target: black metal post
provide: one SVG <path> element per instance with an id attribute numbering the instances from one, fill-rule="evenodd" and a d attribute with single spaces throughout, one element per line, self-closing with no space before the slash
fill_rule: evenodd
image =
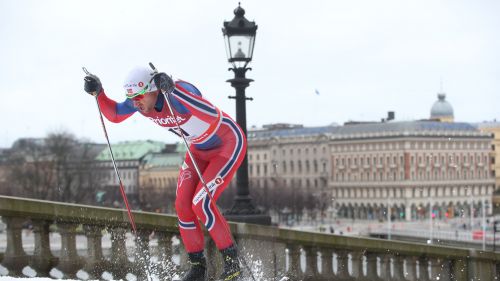
<path id="1" fill-rule="evenodd" d="M 498 231 L 498 227 L 497 224 L 500 224 L 500 221 L 494 221 L 493 224 L 493 252 L 497 251 L 496 250 L 496 232 Z"/>
<path id="2" fill-rule="evenodd" d="M 259 210 L 254 207 L 249 191 L 248 162 L 246 153 L 243 161 L 237 172 L 237 192 L 234 204 L 231 209 L 224 214 L 226 218 L 232 221 L 244 222 L 269 225 L 271 224 L 271 220 L 270 216 L 262 214 Z M 252 98 L 247 98 L 245 95 L 245 90 L 253 80 L 245 77 L 246 71 L 252 68 L 241 67 L 237 68 L 230 68 L 235 74 L 235 78 L 227 80 L 236 91 L 236 96 L 228 97 L 236 99 L 236 120 L 246 136 L 247 136 L 246 119 L 246 100 L 252 100 Z"/>

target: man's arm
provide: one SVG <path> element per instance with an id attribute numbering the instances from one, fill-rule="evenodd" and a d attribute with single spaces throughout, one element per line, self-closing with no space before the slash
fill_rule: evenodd
<path id="1" fill-rule="evenodd" d="M 192 114 L 203 119 L 204 114 L 214 117 L 220 117 L 220 113 L 218 109 L 208 101 L 202 97 L 201 92 L 193 85 L 187 82 L 182 81 L 178 81 L 175 83 L 175 87 L 171 94 L 176 98 L 179 102 L 190 110 Z"/>
<path id="2" fill-rule="evenodd" d="M 97 98 L 102 112 L 105 117 L 110 121 L 115 123 L 119 123 L 123 121 L 134 114 L 138 110 L 133 107 L 132 103 L 128 98 L 124 102 L 118 103 L 111 99 L 106 96 L 104 90 L 101 90 Z"/>

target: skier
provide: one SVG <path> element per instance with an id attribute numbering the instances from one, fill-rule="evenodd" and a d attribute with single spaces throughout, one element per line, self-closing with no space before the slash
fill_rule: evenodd
<path id="1" fill-rule="evenodd" d="M 239 280 L 241 276 L 236 245 L 234 244 L 227 222 L 218 209 L 215 202 L 228 185 L 242 161 L 246 152 L 246 139 L 240 127 L 226 114 L 206 100 L 195 86 L 182 80 L 173 81 L 167 74 L 154 72 L 145 67 L 135 67 L 127 76 L 123 85 L 126 97 L 125 101 L 118 103 L 111 99 L 105 94 L 100 80 L 96 75 L 88 74 L 84 79 L 84 90 L 91 95 L 96 96 L 103 114 L 111 122 L 119 123 L 138 112 L 160 126 L 180 136 L 184 135 L 189 144 L 189 149 L 195 159 L 191 159 L 187 152 L 185 160 L 179 172 L 175 205 L 181 237 L 187 252 L 190 268 L 183 277 L 183 281 L 200 281 L 206 279 L 206 260 L 204 256 L 204 236 L 198 220 L 202 221 L 223 257 L 224 267 L 220 280 Z M 193 161 L 197 164 L 212 196 L 207 195 L 194 167 Z M 166 92 L 174 113 L 170 112 L 164 96 L 161 91 Z"/>

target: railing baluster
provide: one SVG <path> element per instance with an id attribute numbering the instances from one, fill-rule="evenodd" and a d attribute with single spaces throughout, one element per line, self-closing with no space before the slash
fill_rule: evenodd
<path id="1" fill-rule="evenodd" d="M 351 254 L 352 270 L 352 277 L 357 280 L 359 279 L 363 279 L 364 275 L 363 274 L 363 259 L 364 255 L 363 252 L 359 251 L 354 251 L 349 254 Z"/>
<path id="2" fill-rule="evenodd" d="M 50 250 L 49 227 L 52 222 L 45 220 L 32 220 L 34 237 L 34 241 L 35 243 L 33 256 L 30 261 L 30 266 L 37 272 L 36 276 L 43 277 L 48 277 L 51 269 L 58 263 L 58 259 L 54 256 Z"/>
<path id="3" fill-rule="evenodd" d="M 446 261 L 441 258 L 432 258 L 431 263 L 431 275 L 432 279 L 430 280 L 435 280 L 446 281 L 450 280 L 450 273 L 451 275 L 450 268 L 450 262 Z"/>
<path id="4" fill-rule="evenodd" d="M 2 220 L 6 225 L 6 231 L 7 245 L 5 254 L 1 264 L 9 270 L 9 276 L 23 276 L 22 271 L 25 266 L 29 264 L 29 256 L 25 252 L 22 245 L 22 228 L 23 224 L 26 220 L 25 218 L 11 217 L 7 217 L 3 216 Z"/>
<path id="5" fill-rule="evenodd" d="M 300 246 L 295 244 L 287 244 L 289 259 L 289 266 L 288 268 L 287 275 L 292 281 L 297 280 L 301 280 L 303 275 L 302 273 L 300 261 L 300 257 L 301 253 L 300 250 Z"/>
<path id="6" fill-rule="evenodd" d="M 430 280 L 429 269 L 429 260 L 427 257 L 423 256 L 422 256 L 418 258 L 419 265 L 418 270 L 419 275 L 418 278 L 419 281 L 428 281 Z"/>
<path id="7" fill-rule="evenodd" d="M 397 253 L 393 256 L 393 265 L 394 273 L 392 279 L 392 280 L 397 281 L 404 281 L 405 279 L 404 272 L 404 262 L 405 260 L 403 256 Z"/>
<path id="8" fill-rule="evenodd" d="M 110 260 L 111 264 L 110 271 L 113 275 L 113 279 L 125 279 L 126 275 L 130 272 L 131 268 L 131 262 L 127 259 L 126 238 L 126 230 L 121 227 L 114 227 L 110 229 L 111 233 L 111 243 L 112 241 L 111 250 L 111 256 Z"/>
<path id="9" fill-rule="evenodd" d="M 349 252 L 346 250 L 334 250 L 337 255 L 337 272 L 335 281 L 336 280 L 352 280 L 352 279 L 349 273 L 348 266 L 349 259 L 348 254 Z"/>
<path id="10" fill-rule="evenodd" d="M 377 265 L 378 253 L 368 252 L 366 253 L 367 265 L 366 276 L 366 280 L 376 281 L 383 280 L 378 276 L 377 271 Z"/>
<path id="11" fill-rule="evenodd" d="M 151 274 L 150 259 L 149 240 L 149 236 L 152 232 L 150 230 L 138 229 L 135 240 L 134 263 L 132 267 L 133 274 L 137 276 L 138 280 L 147 280 L 147 274 Z"/>
<path id="12" fill-rule="evenodd" d="M 389 254 L 387 253 L 381 256 L 380 265 L 380 276 L 382 280 L 389 280 L 392 278 L 391 273 L 391 260 L 392 254 Z"/>
<path id="13" fill-rule="evenodd" d="M 453 260 L 452 267 L 452 280 L 455 281 L 466 281 L 467 279 L 467 262 L 464 258 L 461 258 Z M 495 271 L 493 271 L 493 275 L 496 276 L 500 276 L 500 274 L 495 275 Z"/>
<path id="14" fill-rule="evenodd" d="M 158 260 L 158 265 L 155 271 L 161 280 L 172 280 L 175 275 L 179 273 L 179 268 L 174 263 L 172 257 L 174 253 L 173 251 L 172 242 L 173 234 L 171 233 L 160 231 L 156 231 L 156 235 L 158 239 L 158 254 L 157 252 Z"/>
<path id="15" fill-rule="evenodd" d="M 407 256 L 406 259 L 406 267 L 405 276 L 406 280 L 417 280 L 417 262 L 418 258 L 415 256 Z"/>
<path id="16" fill-rule="evenodd" d="M 321 254 L 321 280 L 333 280 L 335 276 L 333 269 L 333 250 L 329 248 L 323 248 L 320 250 Z"/>
<path id="17" fill-rule="evenodd" d="M 314 247 L 309 246 L 305 246 L 304 249 L 306 257 L 306 268 L 304 274 L 304 280 L 312 280 L 316 281 L 319 279 L 318 264 L 318 256 L 317 249 Z"/>
<path id="18" fill-rule="evenodd" d="M 76 278 L 76 273 L 82 268 L 84 261 L 77 255 L 76 244 L 76 230 L 79 224 L 73 223 L 57 223 L 58 230 L 61 236 L 61 249 L 58 263 L 56 269 L 60 270 L 63 274 L 63 278 L 69 278 L 73 279 Z"/>
<path id="19" fill-rule="evenodd" d="M 87 240 L 87 256 L 85 260 L 85 264 L 83 270 L 89 274 L 89 279 L 99 279 L 104 271 L 109 267 L 109 262 L 104 259 L 102 251 L 102 234 L 103 226 L 93 225 L 84 225 L 83 227 Z"/>

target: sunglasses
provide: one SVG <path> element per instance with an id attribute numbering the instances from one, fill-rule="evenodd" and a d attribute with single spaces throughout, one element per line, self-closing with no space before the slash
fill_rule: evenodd
<path id="1" fill-rule="evenodd" d="M 126 97 L 129 99 L 136 100 L 134 101 L 140 100 L 144 98 L 144 94 L 148 92 L 149 86 L 150 85 L 146 85 L 141 91 L 134 93 L 128 92 L 126 93 Z"/>

